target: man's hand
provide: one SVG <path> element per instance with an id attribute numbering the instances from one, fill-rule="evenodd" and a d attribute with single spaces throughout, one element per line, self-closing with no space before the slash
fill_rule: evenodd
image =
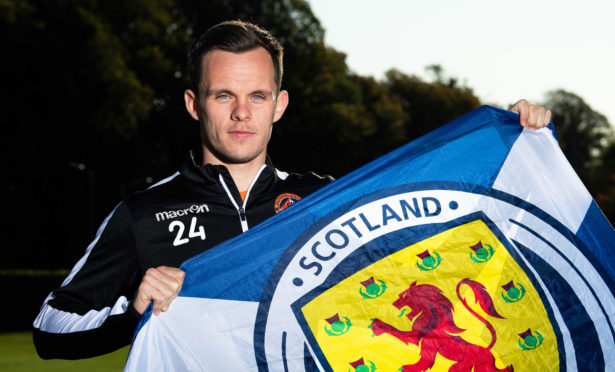
<path id="1" fill-rule="evenodd" d="M 139 287 L 133 303 L 134 308 L 138 313 L 143 314 L 150 302 L 153 301 L 153 311 L 154 315 L 158 315 L 162 312 L 167 311 L 171 303 L 177 296 L 181 289 L 185 274 L 181 269 L 164 266 L 160 266 L 156 268 L 149 268 L 146 272 Z"/>
<path id="2" fill-rule="evenodd" d="M 536 130 L 547 126 L 551 120 L 551 111 L 539 106 L 533 104 L 529 104 L 527 100 L 522 99 L 509 107 L 507 110 L 520 114 L 520 122 L 522 126 L 531 130 Z"/>

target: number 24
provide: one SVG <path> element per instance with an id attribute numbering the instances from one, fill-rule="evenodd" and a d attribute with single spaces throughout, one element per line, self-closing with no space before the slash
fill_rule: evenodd
<path id="1" fill-rule="evenodd" d="M 185 225 L 180 221 L 175 220 L 169 224 L 169 231 L 173 232 L 177 226 L 178 229 L 177 234 L 173 242 L 173 246 L 177 246 L 182 245 L 188 243 L 190 238 L 199 237 L 204 241 L 206 237 L 205 231 L 203 226 L 198 226 L 198 232 L 196 227 L 197 218 L 193 216 L 190 226 L 190 230 L 187 237 L 182 237 L 185 230 Z"/>

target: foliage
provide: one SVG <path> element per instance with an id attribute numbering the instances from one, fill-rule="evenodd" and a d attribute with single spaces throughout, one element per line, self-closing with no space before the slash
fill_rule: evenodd
<path id="1" fill-rule="evenodd" d="M 559 89 L 547 93 L 544 105 L 552 111 L 558 139 L 561 148 L 570 163 L 583 181 L 601 209 L 611 222 L 615 221 L 615 132 L 612 126 L 604 115 L 596 111 L 580 97 L 573 93 Z"/>
<path id="2" fill-rule="evenodd" d="M 582 174 L 598 165 L 600 157 L 614 135 L 613 128 L 603 114 L 595 111 L 578 95 L 561 89 L 548 92 L 545 104 L 553 113 L 553 121 L 557 127 L 557 133 L 560 145 L 567 158 L 577 173 Z"/>
<path id="3" fill-rule="evenodd" d="M 144 170 L 160 168 L 168 164 L 158 128 L 165 122 L 165 131 L 169 133 L 169 103 L 181 100 L 182 85 L 174 76 L 183 69 L 183 57 L 191 39 L 176 26 L 184 18 L 172 14 L 172 1 L 81 1 L 77 0 L 45 1 L 2 1 L 1 41 L 10 52 L 4 56 L 0 73 L 2 96 L 6 97 L 2 133 L 4 139 L 3 168 L 8 177 L 5 206 L 12 211 L 11 231 L 2 262 L 10 268 L 38 258 L 28 265 L 68 267 L 82 253 L 88 237 L 87 218 L 88 184 L 94 185 L 87 174 L 70 167 L 71 163 L 83 163 L 95 175 L 96 187 L 107 192 L 97 193 L 99 210 L 106 213 L 120 197 L 122 187 L 144 177 Z M 45 215 L 36 226 L 28 222 L 34 210 Z M 152 156 L 141 157 L 141 150 L 153 136 L 158 137 L 145 153 Z M 165 137 L 173 144 L 173 134 Z"/>
<path id="4" fill-rule="evenodd" d="M 592 169 L 588 182 L 590 190 L 600 208 L 613 225 L 615 222 L 615 141 L 612 140 L 609 146 L 604 150 L 596 163 L 599 164 Z"/>
<path id="5" fill-rule="evenodd" d="M 388 70 L 385 83 L 392 95 L 400 100 L 404 111 L 409 116 L 404 125 L 409 139 L 416 138 L 478 107 L 480 102 L 471 89 L 466 87 L 458 87 L 455 79 L 449 79 L 448 83 L 442 80 L 442 68 L 438 66 L 435 83 L 424 82 L 420 77 L 407 75 L 396 69 Z"/>
<path id="6" fill-rule="evenodd" d="M 3 204 L 11 218 L 2 222 L 6 236 L 0 267 L 69 268 L 82 254 L 89 240 L 88 215 L 93 213 L 99 223 L 122 197 L 174 172 L 190 148 L 200 145 L 198 126 L 185 112 L 182 94 L 188 83 L 184 56 L 196 36 L 222 20 L 241 19 L 252 21 L 270 30 L 285 46 L 285 71 L 283 86 L 290 93 L 290 107 L 275 128 L 269 151 L 275 165 L 283 170 L 300 171 L 314 170 L 337 177 L 479 106 L 479 100 L 468 87 L 459 84 L 456 78 L 447 76 L 440 65 L 426 67 L 435 79 L 431 82 L 391 69 L 383 82 L 349 72 L 344 54 L 324 44 L 325 31 L 305 0 L 262 0 L 251 2 L 235 0 L 190 1 L 186 0 L 0 0 L 0 39 L 8 52 L 2 60 L 0 92 L 4 98 L 2 164 L 6 179 Z M 599 166 L 611 152 L 604 152 L 605 119 L 571 93 L 559 91 L 550 97 L 563 147 L 569 153 L 578 153 L 580 167 L 591 167 L 601 174 L 613 173 Z M 89 193 L 93 188 L 95 209 L 89 209 Z M 612 198 L 613 193 L 599 188 L 602 198 Z M 85 172 L 74 165 L 85 164 Z"/>

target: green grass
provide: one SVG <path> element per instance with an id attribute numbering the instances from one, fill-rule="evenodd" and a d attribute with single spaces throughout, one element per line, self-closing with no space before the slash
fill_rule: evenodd
<path id="1" fill-rule="evenodd" d="M 115 352 L 95 358 L 74 361 L 64 360 L 43 360 L 39 358 L 34 348 L 31 332 L 19 332 L 17 333 L 8 333 L 0 334 L 0 371 L 13 372 L 25 372 L 60 371 L 64 372 L 81 371 L 93 372 L 112 371 L 122 371 L 128 354 L 129 347 L 123 348 Z"/>

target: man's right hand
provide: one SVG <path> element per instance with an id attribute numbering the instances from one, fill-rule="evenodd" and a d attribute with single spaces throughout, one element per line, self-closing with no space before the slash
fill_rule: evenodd
<path id="1" fill-rule="evenodd" d="M 146 271 L 133 302 L 133 306 L 138 313 L 143 314 L 150 302 L 153 301 L 153 311 L 154 315 L 158 315 L 162 312 L 167 311 L 171 303 L 177 296 L 181 289 L 185 275 L 184 271 L 177 268 L 162 266 L 155 268 L 150 268 Z"/>

